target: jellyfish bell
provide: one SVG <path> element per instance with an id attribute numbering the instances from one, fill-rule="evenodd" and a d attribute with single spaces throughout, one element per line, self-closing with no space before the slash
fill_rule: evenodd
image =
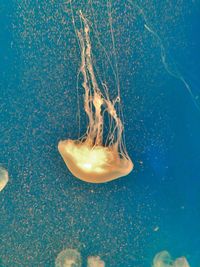
<path id="1" fill-rule="evenodd" d="M 185 257 L 181 257 L 174 260 L 172 258 L 168 251 L 162 251 L 158 253 L 157 253 L 154 258 L 153 261 L 153 266 L 151 267 L 190 267 L 190 266 L 186 258 Z"/>
<path id="2" fill-rule="evenodd" d="M 90 146 L 87 142 L 83 142 L 70 140 L 66 140 L 64 141 L 60 141 L 58 147 L 59 151 L 63 158 L 67 166 L 73 175 L 78 178 L 84 181 L 94 183 L 101 183 L 110 181 L 121 177 L 126 175 L 132 171 L 133 165 L 131 161 L 126 158 L 121 158 L 119 154 L 116 146 L 105 147 L 103 146 Z"/>
<path id="3" fill-rule="evenodd" d="M 80 267 L 82 266 L 82 262 L 80 253 L 75 249 L 67 249 L 69 248 L 65 249 L 59 253 L 55 261 L 55 267 Z"/>
<path id="4" fill-rule="evenodd" d="M 84 109 L 88 119 L 88 124 L 86 134 L 77 140 L 70 140 L 60 141 L 58 145 L 58 149 L 68 168 L 74 176 L 84 181 L 94 183 L 104 183 L 127 175 L 133 170 L 133 164 L 126 150 L 123 135 L 123 124 L 121 119 L 117 112 L 116 105 L 120 103 L 119 86 L 118 87 L 118 96 L 113 102 L 110 98 L 107 85 L 104 83 L 99 86 L 95 74 L 92 57 L 92 50 L 89 32 L 90 30 L 88 23 L 86 19 L 80 11 L 80 17 L 83 27 L 81 31 L 76 30 L 77 37 L 78 35 L 81 51 L 81 60 L 80 73 L 82 73 L 83 79 L 82 88 L 83 86 L 85 92 L 84 97 Z M 104 136 L 105 120 L 106 115 L 109 126 L 107 137 Z"/>
<path id="5" fill-rule="evenodd" d="M 185 257 L 181 257 L 177 259 L 176 259 L 174 263 L 174 267 L 190 267 L 188 262 L 186 258 Z"/>
<path id="6" fill-rule="evenodd" d="M 87 259 L 87 267 L 105 267 L 105 262 L 102 260 L 101 259 L 99 256 L 89 256 Z"/>
<path id="7" fill-rule="evenodd" d="M 157 253 L 154 258 L 153 261 L 153 267 L 167 267 L 171 266 L 172 262 L 173 262 L 171 258 L 171 256 L 168 251 L 162 251 L 158 253 Z"/>
<path id="8" fill-rule="evenodd" d="M 7 170 L 2 167 L 0 167 L 0 191 L 2 191 L 5 187 L 7 184 L 9 179 L 8 172 Z"/>

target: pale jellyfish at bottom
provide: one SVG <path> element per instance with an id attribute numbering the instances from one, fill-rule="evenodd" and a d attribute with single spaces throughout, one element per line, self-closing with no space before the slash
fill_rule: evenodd
<path id="1" fill-rule="evenodd" d="M 0 167 L 0 191 L 2 191 L 8 182 L 9 178 L 7 170 L 2 167 Z"/>
<path id="2" fill-rule="evenodd" d="M 177 260 L 173 260 L 170 254 L 166 251 L 162 251 L 157 254 L 156 255 L 153 260 L 153 266 L 151 267 L 190 267 L 190 266 L 185 257 L 181 257 L 176 259 Z"/>
<path id="3" fill-rule="evenodd" d="M 101 260 L 99 256 L 89 256 L 87 260 L 87 267 L 105 267 L 105 262 L 102 260 Z"/>
<path id="4" fill-rule="evenodd" d="M 82 266 L 82 262 L 80 253 L 77 250 L 73 249 L 66 249 L 62 251 L 58 254 L 58 255 L 55 261 L 55 267 L 80 267 Z"/>

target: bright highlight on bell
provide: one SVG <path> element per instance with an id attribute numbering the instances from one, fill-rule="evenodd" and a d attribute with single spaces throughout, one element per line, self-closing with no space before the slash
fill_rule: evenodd
<path id="1" fill-rule="evenodd" d="M 88 123 L 87 130 L 84 136 L 77 140 L 70 140 L 60 141 L 58 145 L 58 149 L 66 164 L 69 169 L 74 176 L 84 181 L 92 183 L 104 183 L 121 177 L 129 174 L 133 168 L 133 164 L 126 150 L 123 138 L 123 125 L 120 116 L 117 114 L 116 105 L 119 105 L 120 97 L 118 87 L 118 96 L 115 101 L 111 101 L 109 94 L 107 85 L 104 83 L 99 87 L 93 66 L 92 55 L 92 50 L 89 32 L 89 26 L 87 20 L 80 11 L 80 18 L 83 24 L 83 29 L 76 32 L 79 39 L 81 50 L 81 62 L 80 71 L 83 77 L 83 81 L 82 85 L 85 91 L 84 100 L 84 109 L 88 117 Z M 105 119 L 106 115 L 109 126 L 107 137 L 103 137 Z"/>

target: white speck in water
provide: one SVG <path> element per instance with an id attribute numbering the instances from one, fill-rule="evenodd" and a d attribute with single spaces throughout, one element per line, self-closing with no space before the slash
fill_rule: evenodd
<path id="1" fill-rule="evenodd" d="M 157 226 L 152 230 L 155 232 L 157 232 L 159 230 L 159 226 Z"/>

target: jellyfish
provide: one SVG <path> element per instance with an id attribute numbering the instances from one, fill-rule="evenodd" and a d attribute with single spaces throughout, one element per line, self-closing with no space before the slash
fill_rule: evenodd
<path id="1" fill-rule="evenodd" d="M 87 260 L 87 267 L 105 267 L 105 262 L 102 260 L 101 259 L 99 256 L 89 256 Z"/>
<path id="2" fill-rule="evenodd" d="M 58 255 L 55 262 L 55 267 L 80 267 L 82 266 L 82 262 L 80 253 L 77 250 L 73 249 L 66 249 L 62 251 L 58 254 Z"/>
<path id="3" fill-rule="evenodd" d="M 151 267 L 190 267 L 188 262 L 187 261 L 185 257 L 182 257 L 178 258 L 175 260 L 172 259 L 170 254 L 166 251 L 162 251 L 157 254 L 156 255 L 153 260 L 153 266 Z"/>
<path id="4" fill-rule="evenodd" d="M 0 167 L 0 191 L 2 191 L 5 187 L 8 182 L 9 178 L 7 170 L 2 167 Z"/>
<path id="5" fill-rule="evenodd" d="M 90 30 L 88 21 L 80 11 L 80 17 L 83 27 L 81 30 L 76 30 L 77 36 L 78 36 L 81 50 L 81 60 L 80 73 L 82 73 L 83 81 L 82 86 L 84 90 L 84 110 L 88 118 L 88 124 L 86 132 L 83 137 L 76 140 L 67 139 L 59 142 L 58 149 L 66 165 L 73 175 L 83 181 L 93 183 L 104 183 L 127 175 L 133 170 L 133 164 L 127 152 L 125 144 L 123 132 L 124 128 L 122 120 L 118 114 L 116 106 L 120 101 L 119 88 L 118 91 L 118 95 L 115 100 L 111 100 L 106 82 L 99 85 L 96 77 L 92 59 L 92 49 L 90 37 Z M 105 122 L 105 117 L 108 118 L 109 129 L 106 137 L 104 136 Z"/>
<path id="6" fill-rule="evenodd" d="M 188 262 L 186 258 L 185 257 L 181 257 L 177 259 L 176 259 L 174 263 L 174 267 L 190 267 Z"/>

